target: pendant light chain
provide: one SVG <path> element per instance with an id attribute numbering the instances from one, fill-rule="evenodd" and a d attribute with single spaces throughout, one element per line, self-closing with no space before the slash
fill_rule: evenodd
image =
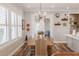
<path id="1" fill-rule="evenodd" d="M 41 2 L 40 4 L 40 13 L 41 11 Z"/>

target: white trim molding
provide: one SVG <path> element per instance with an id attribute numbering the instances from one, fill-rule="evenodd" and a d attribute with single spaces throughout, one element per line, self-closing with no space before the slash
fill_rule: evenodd
<path id="1" fill-rule="evenodd" d="M 13 52 L 8 55 L 8 56 L 12 56 L 20 47 L 21 49 L 21 45 L 22 47 L 24 43 L 23 43 L 18 47 L 13 51 Z"/>
<path id="2" fill-rule="evenodd" d="M 54 41 L 54 43 L 67 43 L 67 41 Z"/>

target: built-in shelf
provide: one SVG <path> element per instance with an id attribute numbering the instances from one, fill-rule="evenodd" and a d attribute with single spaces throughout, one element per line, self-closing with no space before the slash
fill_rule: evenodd
<path id="1" fill-rule="evenodd" d="M 70 33 L 72 33 L 73 29 L 75 29 L 77 33 L 78 31 L 79 33 L 79 14 L 70 14 Z"/>

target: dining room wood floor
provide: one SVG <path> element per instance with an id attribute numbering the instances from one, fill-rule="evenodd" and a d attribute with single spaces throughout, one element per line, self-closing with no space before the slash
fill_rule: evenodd
<path id="1" fill-rule="evenodd" d="M 48 51 L 48 56 L 55 55 L 57 54 L 54 52 L 60 51 L 69 52 L 67 53 L 74 52 L 73 50 L 68 47 L 66 43 L 54 43 L 54 46 L 52 47 L 52 51 L 49 47 L 48 49 L 47 53 Z M 25 44 L 12 56 L 35 56 L 35 47 L 29 48 L 27 47 L 27 43 L 23 43 Z M 51 53 L 53 54 L 50 54 Z"/>

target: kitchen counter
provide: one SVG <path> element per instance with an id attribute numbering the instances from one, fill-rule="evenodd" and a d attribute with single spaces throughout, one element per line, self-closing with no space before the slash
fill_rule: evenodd
<path id="1" fill-rule="evenodd" d="M 79 40 L 79 37 L 75 35 L 69 34 L 65 34 L 65 36 L 75 39 Z"/>
<path id="2" fill-rule="evenodd" d="M 67 44 L 73 51 L 78 52 L 79 52 L 79 35 L 66 34 L 65 33 Z"/>

